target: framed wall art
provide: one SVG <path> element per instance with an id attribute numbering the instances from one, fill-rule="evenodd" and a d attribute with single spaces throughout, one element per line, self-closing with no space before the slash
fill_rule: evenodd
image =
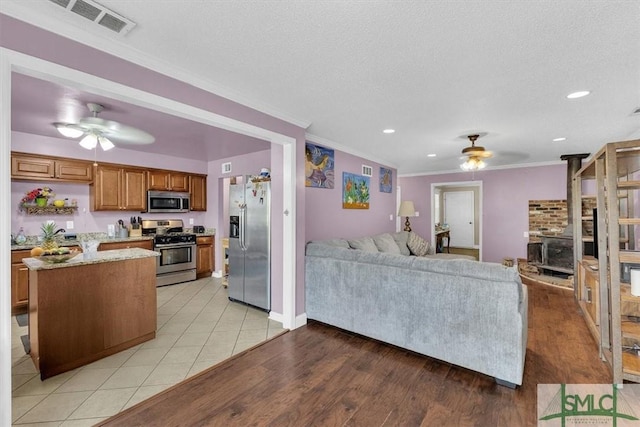
<path id="1" fill-rule="evenodd" d="M 334 189 L 334 150 L 330 149 L 306 142 L 305 151 L 305 186 L 310 187 Z"/>
<path id="2" fill-rule="evenodd" d="M 343 172 L 343 209 L 369 209 L 370 189 L 370 178 L 365 176 L 358 175 L 347 172 Z"/>
<path id="3" fill-rule="evenodd" d="M 380 166 L 379 187 L 379 191 L 385 193 L 392 193 L 392 170 Z"/>

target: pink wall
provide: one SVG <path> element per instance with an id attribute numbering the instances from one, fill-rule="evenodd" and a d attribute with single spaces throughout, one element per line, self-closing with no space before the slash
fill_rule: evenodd
<path id="1" fill-rule="evenodd" d="M 359 237 L 395 231 L 396 205 L 396 184 L 397 172 L 393 168 L 393 193 L 383 193 L 379 191 L 379 178 L 380 166 L 389 167 L 359 157 L 335 150 L 335 188 L 329 189 L 306 187 L 306 213 L 305 220 L 307 241 L 334 238 L 346 238 Z M 370 182 L 370 206 L 368 210 L 342 209 L 342 172 L 360 173 L 363 164 L 373 167 L 373 175 Z M 389 220 L 392 214 L 393 219 Z"/>
<path id="2" fill-rule="evenodd" d="M 174 100 L 285 135 L 296 139 L 296 208 L 299 220 L 296 225 L 296 244 L 298 248 L 296 267 L 296 283 L 297 295 L 304 295 L 304 249 L 305 241 L 304 212 L 304 184 L 300 185 L 300 181 L 304 182 L 304 154 L 305 132 L 303 128 L 273 117 L 194 86 L 74 41 L 49 32 L 7 16 L 0 13 L 0 45 L 6 48 L 85 72 L 103 78 Z M 281 295 L 282 283 L 282 271 L 277 269 L 272 272 L 273 283 L 280 288 L 275 292 Z M 283 212 L 282 196 L 273 199 L 273 211 Z M 282 241 L 277 239 L 272 243 L 272 252 L 282 253 Z M 304 313 L 303 299 L 299 298 L 296 304 L 296 314 Z M 283 167 L 272 160 L 272 167 Z"/>
<path id="3" fill-rule="evenodd" d="M 398 178 L 403 200 L 413 200 L 420 216 L 411 220 L 412 230 L 428 239 L 431 239 L 431 184 L 470 181 L 482 181 L 482 243 L 483 261 L 501 262 L 504 257 L 526 258 L 526 246 L 529 239 L 522 234 L 528 230 L 528 201 L 535 199 L 566 199 L 566 164 L 557 165 L 481 171 L 474 174 L 469 173 L 456 173 Z"/>

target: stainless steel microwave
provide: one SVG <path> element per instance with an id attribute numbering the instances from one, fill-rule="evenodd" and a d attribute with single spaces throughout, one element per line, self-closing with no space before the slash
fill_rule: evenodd
<path id="1" fill-rule="evenodd" d="M 174 213 L 189 212 L 190 208 L 190 198 L 189 193 L 182 192 L 160 191 L 148 191 L 147 196 L 147 212 L 152 213 Z"/>

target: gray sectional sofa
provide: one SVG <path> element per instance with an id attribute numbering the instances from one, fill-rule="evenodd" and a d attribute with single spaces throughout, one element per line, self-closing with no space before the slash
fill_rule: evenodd
<path id="1" fill-rule="evenodd" d="M 464 259 L 440 259 L 436 256 L 411 256 L 406 244 L 408 233 L 400 232 L 349 241 L 342 239 L 308 242 L 306 249 L 306 313 L 309 318 L 494 377 L 499 384 L 514 388 L 522 383 L 527 340 L 527 288 L 522 284 L 516 268 Z M 389 247 L 389 236 L 398 246 L 399 251 Z M 376 245 L 377 252 L 370 245 L 370 240 L 376 240 L 384 242 Z"/>

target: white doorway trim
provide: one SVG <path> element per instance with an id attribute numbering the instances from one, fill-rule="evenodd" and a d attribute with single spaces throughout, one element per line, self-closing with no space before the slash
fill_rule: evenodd
<path id="1" fill-rule="evenodd" d="M 434 200 L 436 187 L 463 187 L 478 188 L 478 219 L 477 223 L 478 231 L 478 252 L 479 260 L 482 261 L 483 245 L 483 185 L 482 181 L 461 181 L 459 182 L 454 182 L 432 183 L 430 195 L 431 199 L 431 218 L 430 222 L 431 238 L 431 243 L 435 248 L 436 241 L 436 237 L 434 232 L 435 228 L 435 204 Z"/>
<path id="2" fill-rule="evenodd" d="M 73 87 L 89 92 L 122 100 L 129 103 L 272 142 L 283 146 L 283 160 L 284 174 L 282 186 L 283 198 L 283 253 L 274 255 L 283 257 L 283 305 L 282 322 L 284 328 L 295 328 L 296 274 L 296 189 L 296 142 L 295 138 L 223 116 L 166 98 L 120 84 L 57 64 L 0 47 L 0 160 L 4 173 L 0 174 L 0 193 L 9 195 L 11 191 L 10 171 L 11 133 L 11 75 L 15 72 Z M 0 415 L 0 425 L 11 425 L 11 329 L 10 286 L 0 286 Z M 0 269 L 4 283 L 10 283 L 10 244 L 5 240 L 0 246 Z M 12 209 L 7 207 L 0 210 L 0 235 L 6 236 L 10 234 Z"/>

